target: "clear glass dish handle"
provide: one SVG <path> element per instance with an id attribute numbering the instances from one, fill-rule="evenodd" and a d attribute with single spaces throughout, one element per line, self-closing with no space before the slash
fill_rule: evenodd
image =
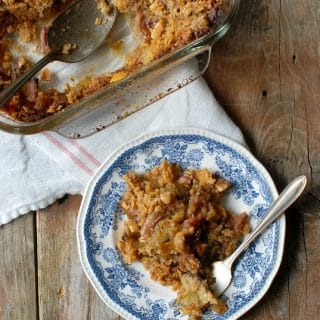
<path id="1" fill-rule="evenodd" d="M 197 48 L 181 59 L 168 64 L 161 68 L 161 72 L 155 77 L 150 79 L 146 78 L 142 82 L 137 82 L 130 87 L 125 89 L 121 96 L 106 102 L 102 100 L 97 102 L 97 106 L 91 111 L 83 115 L 69 123 L 57 128 L 55 131 L 67 138 L 80 138 L 88 136 L 104 129 L 166 96 L 189 84 L 201 76 L 207 68 L 210 60 L 212 46 L 208 45 Z"/>

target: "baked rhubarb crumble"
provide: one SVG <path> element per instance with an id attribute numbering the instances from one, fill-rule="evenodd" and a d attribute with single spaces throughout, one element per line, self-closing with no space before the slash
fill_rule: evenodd
<path id="1" fill-rule="evenodd" d="M 212 272 L 212 262 L 219 260 L 223 260 L 233 252 L 243 237 L 249 230 L 248 217 L 245 213 L 235 214 L 227 210 L 221 203 L 221 198 L 230 187 L 229 182 L 214 175 L 207 169 L 194 170 L 190 169 L 184 171 L 180 166 L 163 161 L 160 165 L 141 175 L 131 171 L 123 177 L 127 184 L 127 190 L 119 203 L 127 218 L 122 228 L 121 238 L 118 243 L 118 247 L 126 263 L 140 262 L 150 272 L 151 278 L 166 286 L 171 286 L 177 293 L 177 302 L 181 310 L 193 319 L 199 318 L 207 308 L 211 308 L 218 313 L 224 313 L 227 308 L 224 302 L 216 296 L 210 288 L 213 283 Z"/>
<path id="2" fill-rule="evenodd" d="M 53 89 L 43 90 L 38 85 L 39 79 L 34 78 L 7 103 L 1 111 L 16 120 L 28 122 L 37 121 L 45 118 L 56 112 L 62 111 L 95 92 L 104 88 L 110 84 L 120 80 L 152 62 L 186 45 L 192 41 L 212 31 L 216 28 L 215 18 L 222 4 L 222 0 L 112 0 L 120 15 L 125 14 L 132 22 L 132 28 L 135 35 L 139 40 L 139 45 L 126 56 L 123 67 L 111 73 L 85 77 L 73 85 L 67 85 L 63 91 Z M 20 42 L 33 43 L 36 50 L 45 54 L 48 49 L 46 42 L 46 34 L 48 30 L 48 21 L 75 1 L 69 0 L 0 0 L 0 91 L 13 82 L 31 66 L 31 60 L 21 54 L 18 58 L 13 58 L 12 49 L 14 42 L 14 37 L 18 37 Z M 97 7 L 107 14 L 111 7 L 103 0 L 97 0 Z M 67 52 L 70 48 L 65 48 Z"/>

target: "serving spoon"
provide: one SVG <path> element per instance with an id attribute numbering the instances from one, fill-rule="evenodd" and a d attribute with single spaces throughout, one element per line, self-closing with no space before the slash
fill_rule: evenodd
<path id="1" fill-rule="evenodd" d="M 98 8 L 98 2 L 95 0 L 81 0 L 77 1 L 56 17 L 49 29 L 47 35 L 47 40 L 49 49 L 49 53 L 33 66 L 15 82 L 0 93 L 0 108 L 30 79 L 47 64 L 53 61 L 58 61 L 70 63 L 75 63 L 84 59 L 94 52 L 104 41 L 106 37 L 113 25 L 117 14 L 114 6 L 110 3 L 104 8 Z"/>
<path id="2" fill-rule="evenodd" d="M 259 235 L 276 219 L 281 216 L 283 212 L 295 202 L 305 188 L 307 181 L 306 177 L 303 175 L 297 177 L 292 181 L 287 186 L 281 193 L 269 209 L 267 213 L 257 227 L 245 239 L 233 253 L 229 257 L 222 261 L 213 262 L 213 277 L 215 282 L 212 288 L 217 296 L 219 296 L 227 289 L 231 282 L 232 278 L 232 268 L 233 264 L 236 260 L 243 252 L 256 238 Z"/>

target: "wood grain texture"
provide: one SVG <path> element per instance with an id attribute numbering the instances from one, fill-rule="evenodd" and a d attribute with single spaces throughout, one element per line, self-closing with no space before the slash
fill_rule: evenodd
<path id="1" fill-rule="evenodd" d="M 243 0 L 236 23 L 226 37 L 215 45 L 206 78 L 217 98 L 229 115 L 242 130 L 249 146 L 258 159 L 266 166 L 280 190 L 296 175 L 306 174 L 308 178 L 308 187 L 305 195 L 287 213 L 287 233 L 283 263 L 270 289 L 262 300 L 241 319 L 248 320 L 291 319 L 296 320 L 319 319 L 320 309 L 320 283 L 319 279 L 320 249 L 320 29 L 320 0 Z M 66 201 L 38 212 L 35 219 L 30 215 L 23 217 L 0 229 L 0 245 L 3 253 L 0 260 L 0 320 L 32 319 L 99 319 L 122 319 L 103 304 L 85 277 L 78 258 L 75 232 L 77 215 L 81 197 L 71 196 Z"/>
<path id="2" fill-rule="evenodd" d="M 37 305 L 36 282 L 36 266 L 34 246 L 34 214 L 31 213 L 16 220 L 11 223 L 0 228 L 0 250 L 1 254 L 0 259 L 0 320 L 26 319 L 37 319 Z"/>
<path id="3" fill-rule="evenodd" d="M 83 272 L 78 255 L 76 239 L 76 224 L 77 216 L 81 199 L 79 196 L 68 197 L 62 204 L 57 203 L 50 207 L 37 213 L 37 221 L 36 225 L 37 231 L 38 275 L 39 307 L 39 320 L 61 319 L 66 320 L 82 319 L 91 320 L 112 320 L 120 318 L 114 312 L 107 308 L 100 298 L 97 295 Z"/>
<path id="4" fill-rule="evenodd" d="M 315 266 L 320 256 L 320 239 L 317 231 L 319 227 L 319 183 L 320 97 L 319 91 L 320 85 L 319 71 L 320 67 L 320 2 L 311 0 L 303 1 L 242 1 L 239 17 L 231 32 L 214 48 L 212 59 L 206 77 L 215 94 L 230 116 L 241 128 L 252 151 L 271 173 L 280 190 L 294 177 L 300 174 L 306 174 L 309 182 L 307 191 L 302 199 L 287 212 L 287 232 L 285 253 L 281 268 L 271 288 L 261 302 L 251 311 L 245 315 L 242 319 L 319 319 L 319 303 L 318 298 L 320 294 L 318 270 Z"/>

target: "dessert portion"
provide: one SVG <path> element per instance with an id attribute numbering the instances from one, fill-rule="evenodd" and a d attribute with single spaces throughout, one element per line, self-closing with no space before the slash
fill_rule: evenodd
<path id="1" fill-rule="evenodd" d="M 130 19 L 133 32 L 139 40 L 139 46 L 126 56 L 123 67 L 111 73 L 85 77 L 74 85 L 66 85 L 64 91 L 58 91 L 54 88 L 47 90 L 41 89 L 38 83 L 38 79 L 34 79 L 15 95 L 1 110 L 15 120 L 31 122 L 40 120 L 65 109 L 95 92 L 104 88 L 110 84 L 121 80 L 146 65 L 186 45 L 196 39 L 214 30 L 217 26 L 216 17 L 223 0 L 112 0 L 120 15 L 124 14 Z M 14 35 L 18 36 L 20 42 L 33 43 L 36 50 L 43 53 L 47 52 L 46 36 L 48 29 L 48 19 L 52 18 L 69 5 L 73 0 L 47 0 L 43 1 L 31 0 L 1 0 L 0 5 L 0 90 L 11 84 L 16 78 L 30 67 L 31 63 L 29 58 L 21 55 L 17 58 L 13 57 L 12 50 L 15 41 Z M 97 7 L 107 12 L 110 8 L 106 0 L 97 0 Z"/>
<path id="2" fill-rule="evenodd" d="M 224 302 L 216 296 L 210 288 L 214 281 L 212 277 L 212 262 L 219 260 L 223 260 L 235 250 L 244 235 L 249 232 L 248 216 L 244 213 L 235 214 L 227 210 L 221 203 L 221 198 L 230 187 L 230 183 L 214 175 L 206 169 L 195 170 L 189 169 L 185 171 L 179 166 L 163 161 L 160 166 L 155 167 L 141 175 L 131 171 L 123 177 L 128 187 L 121 201 L 120 205 L 127 217 L 122 230 L 121 238 L 118 243 L 118 247 L 126 263 L 141 262 L 150 273 L 151 278 L 177 291 L 177 302 L 183 312 L 193 319 L 199 318 L 207 308 L 212 308 L 215 312 L 224 313 L 227 308 Z"/>

